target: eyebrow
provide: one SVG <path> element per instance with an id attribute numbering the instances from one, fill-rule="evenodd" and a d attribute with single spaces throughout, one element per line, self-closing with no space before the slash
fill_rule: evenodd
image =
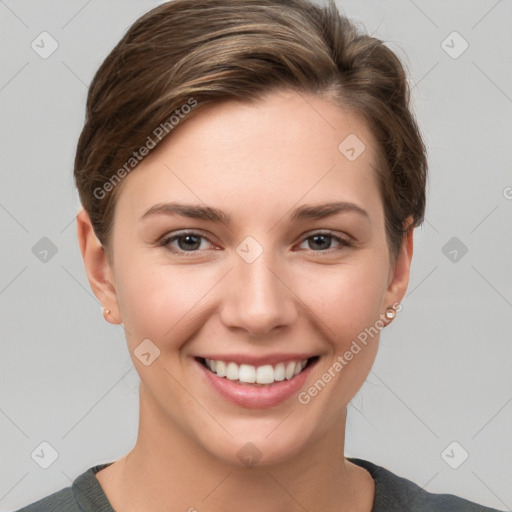
<path id="1" fill-rule="evenodd" d="M 229 225 L 232 221 L 231 216 L 219 209 L 206 206 L 196 205 L 190 205 L 172 202 L 170 203 L 160 203 L 155 205 L 150 208 L 142 215 L 141 220 L 155 215 L 177 215 L 183 217 L 209 221 Z M 361 207 L 353 203 L 347 202 L 331 202 L 315 205 L 304 205 L 298 208 L 289 216 L 289 220 L 292 221 L 303 219 L 311 219 L 316 220 L 321 219 L 341 213 L 350 212 L 357 213 L 370 220 L 368 212 Z"/>

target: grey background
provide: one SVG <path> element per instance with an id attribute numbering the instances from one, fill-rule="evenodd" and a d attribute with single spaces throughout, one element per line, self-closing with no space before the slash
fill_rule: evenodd
<path id="1" fill-rule="evenodd" d="M 426 223 L 415 233 L 415 249 L 409 290 L 397 319 L 382 335 L 379 353 L 372 373 L 350 407 L 345 454 L 370 459 L 434 492 L 450 492 L 501 510 L 512 510 L 512 478 L 512 321 L 512 187 L 512 82 L 510 61 L 512 5 L 509 0 L 451 1 L 401 0 L 385 1 L 338 1 L 339 6 L 369 32 L 385 40 L 404 59 L 409 70 L 415 108 L 429 151 L 431 179 Z M 87 467 L 123 456 L 132 446 L 136 437 L 138 416 L 137 377 L 127 353 L 122 328 L 104 322 L 99 304 L 89 289 L 76 240 L 74 217 L 79 206 L 72 179 L 73 154 L 82 127 L 87 86 L 100 63 L 134 20 L 160 2 L 147 0 L 100 1 L 0 0 L 1 67 L 0 72 L 1 165 L 0 212 L 1 255 L 0 272 L 0 511 L 12 510 L 66 486 Z M 60 45 L 52 55 L 43 60 L 30 46 L 46 30 Z M 48 470 L 40 467 L 30 456 L 46 440 L 59 454 Z M 42 261 L 45 237 L 52 241 L 57 252 Z M 470 456 L 455 470 L 446 463 L 459 464 L 463 448 Z M 470 46 L 456 59 L 465 42 L 451 33 L 456 30 Z M 458 443 L 454 450 L 443 451 L 453 440 Z"/>

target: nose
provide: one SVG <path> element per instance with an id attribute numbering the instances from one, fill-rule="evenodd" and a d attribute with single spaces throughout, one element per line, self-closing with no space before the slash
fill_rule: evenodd
<path id="1" fill-rule="evenodd" d="M 221 310 L 221 318 L 224 325 L 232 329 L 242 329 L 252 337 L 264 337 L 281 328 L 292 325 L 298 317 L 297 300 L 290 283 L 282 268 L 269 251 L 264 251 L 252 264 L 235 255 L 235 268 L 230 272 Z"/>

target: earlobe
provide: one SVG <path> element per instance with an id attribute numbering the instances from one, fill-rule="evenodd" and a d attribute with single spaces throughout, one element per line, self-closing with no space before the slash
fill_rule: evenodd
<path id="1" fill-rule="evenodd" d="M 105 250 L 96 236 L 88 212 L 82 208 L 77 215 L 77 232 L 78 240 L 87 276 L 92 290 L 102 306 L 105 319 L 110 323 L 119 325 L 122 321 L 119 310 L 113 274 L 110 267 Z M 104 313 L 108 309 L 108 314 Z"/>

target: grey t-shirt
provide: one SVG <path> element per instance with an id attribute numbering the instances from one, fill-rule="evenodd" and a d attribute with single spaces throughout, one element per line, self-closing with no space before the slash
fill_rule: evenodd
<path id="1" fill-rule="evenodd" d="M 488 508 L 450 494 L 434 494 L 426 491 L 414 483 L 368 461 L 354 458 L 347 458 L 352 462 L 367 470 L 375 480 L 375 494 L 372 512 L 501 512 L 496 509 Z M 111 463 L 94 466 L 90 468 L 75 479 L 72 485 L 15 512 L 115 512 L 94 474 Z"/>

